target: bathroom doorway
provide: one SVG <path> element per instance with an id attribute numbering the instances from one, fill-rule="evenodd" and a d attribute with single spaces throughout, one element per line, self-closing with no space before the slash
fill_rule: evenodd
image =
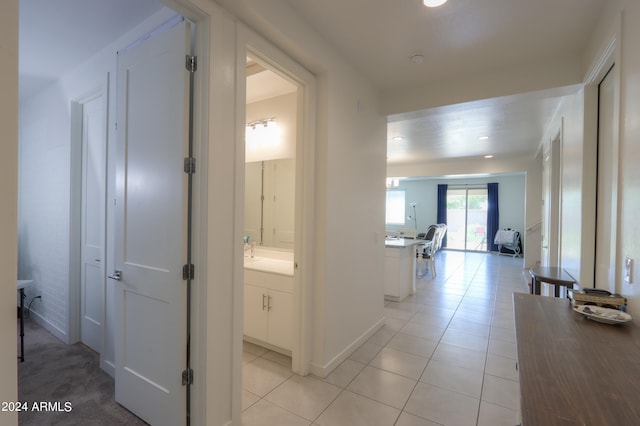
<path id="1" fill-rule="evenodd" d="M 243 305 L 244 329 L 235 331 L 247 341 L 291 357 L 291 368 L 294 373 L 305 375 L 309 373 L 311 365 L 311 314 L 313 229 L 315 101 L 315 79 L 308 71 L 269 43 L 252 33 L 246 33 L 246 63 L 237 71 L 247 83 L 242 94 L 245 107 L 245 119 L 242 124 L 244 155 L 243 167 L 245 180 L 243 187 L 245 218 L 243 233 L 245 251 L 243 275 Z M 268 263 L 273 267 L 285 267 L 284 271 L 269 271 Z"/>

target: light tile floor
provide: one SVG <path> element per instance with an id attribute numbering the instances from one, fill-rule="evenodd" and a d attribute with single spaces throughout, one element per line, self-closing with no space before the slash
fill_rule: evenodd
<path id="1" fill-rule="evenodd" d="M 388 425 L 407 426 L 447 425 L 458 426 L 473 425 L 516 426 L 519 395 L 518 375 L 515 369 L 516 355 L 512 292 L 529 292 L 521 258 L 473 253 L 441 251 L 437 259 L 438 277 L 432 280 L 430 272 L 417 280 L 417 293 L 400 302 L 385 302 L 386 324 L 324 380 L 312 376 L 304 377 L 292 374 L 290 358 L 245 342 L 243 366 L 243 425 L 285 426 L 289 425 L 364 426 Z"/>

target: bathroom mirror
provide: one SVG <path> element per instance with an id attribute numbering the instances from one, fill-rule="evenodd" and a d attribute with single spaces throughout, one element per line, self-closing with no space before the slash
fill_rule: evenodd
<path id="1" fill-rule="evenodd" d="M 288 80 L 254 60 L 247 58 L 247 95 L 246 118 L 245 153 L 245 235 L 258 246 L 290 250 L 294 250 L 295 187 L 296 181 L 295 165 L 298 100 L 297 86 Z"/>
<path id="2" fill-rule="evenodd" d="M 286 158 L 266 161 L 247 162 L 245 169 L 245 236 L 249 236 L 251 241 L 260 246 L 292 250 L 294 246 L 295 190 L 295 159 Z"/>

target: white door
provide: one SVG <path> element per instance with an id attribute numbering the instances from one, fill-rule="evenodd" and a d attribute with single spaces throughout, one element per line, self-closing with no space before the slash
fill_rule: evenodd
<path id="1" fill-rule="evenodd" d="M 550 186 L 551 162 L 550 145 L 543 153 L 542 191 L 542 212 L 541 235 L 541 261 L 543 266 L 550 266 L 549 245 L 548 238 L 549 232 L 548 230 L 550 222 L 550 213 L 549 204 L 551 187 Z"/>
<path id="2" fill-rule="evenodd" d="M 115 400 L 152 425 L 182 425 L 186 417 L 185 393 L 181 374 L 186 364 L 186 285 L 182 278 L 182 266 L 186 261 L 187 227 L 187 176 L 184 172 L 184 159 L 188 154 L 188 92 L 189 74 L 185 67 L 185 58 L 189 51 L 189 23 L 183 22 L 118 55 L 117 117 L 118 147 L 116 166 L 116 209 L 115 266 L 121 274 L 116 286 L 115 319 Z"/>
<path id="3" fill-rule="evenodd" d="M 105 155 L 106 146 L 105 139 L 103 98 L 100 96 L 82 104 L 82 201 L 81 224 L 81 284 L 80 323 L 81 341 L 99 353 L 102 352 L 105 284 L 103 267 L 104 261 L 104 225 Z"/>
<path id="4" fill-rule="evenodd" d="M 542 183 L 543 187 L 542 214 L 542 218 L 541 261 L 543 266 L 558 266 L 559 262 L 559 202 L 560 180 L 561 130 L 556 137 L 550 143 L 544 153 Z"/>
<path id="5" fill-rule="evenodd" d="M 616 253 L 615 240 L 616 236 L 615 217 L 616 212 L 614 204 L 613 193 L 616 182 L 617 172 L 614 168 L 615 161 L 614 154 L 614 124 L 613 116 L 614 112 L 615 84 L 614 73 L 610 71 L 599 85 L 598 122 L 597 193 L 596 220 L 595 271 L 595 287 L 617 292 L 615 279 Z"/>

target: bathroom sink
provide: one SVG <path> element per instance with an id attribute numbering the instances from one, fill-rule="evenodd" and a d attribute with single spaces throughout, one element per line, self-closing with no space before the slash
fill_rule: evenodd
<path id="1" fill-rule="evenodd" d="M 288 260 L 276 259 L 264 257 L 244 257 L 244 266 L 246 269 L 250 269 L 258 271 L 273 273 L 287 275 L 293 275 L 293 260 Z"/>

